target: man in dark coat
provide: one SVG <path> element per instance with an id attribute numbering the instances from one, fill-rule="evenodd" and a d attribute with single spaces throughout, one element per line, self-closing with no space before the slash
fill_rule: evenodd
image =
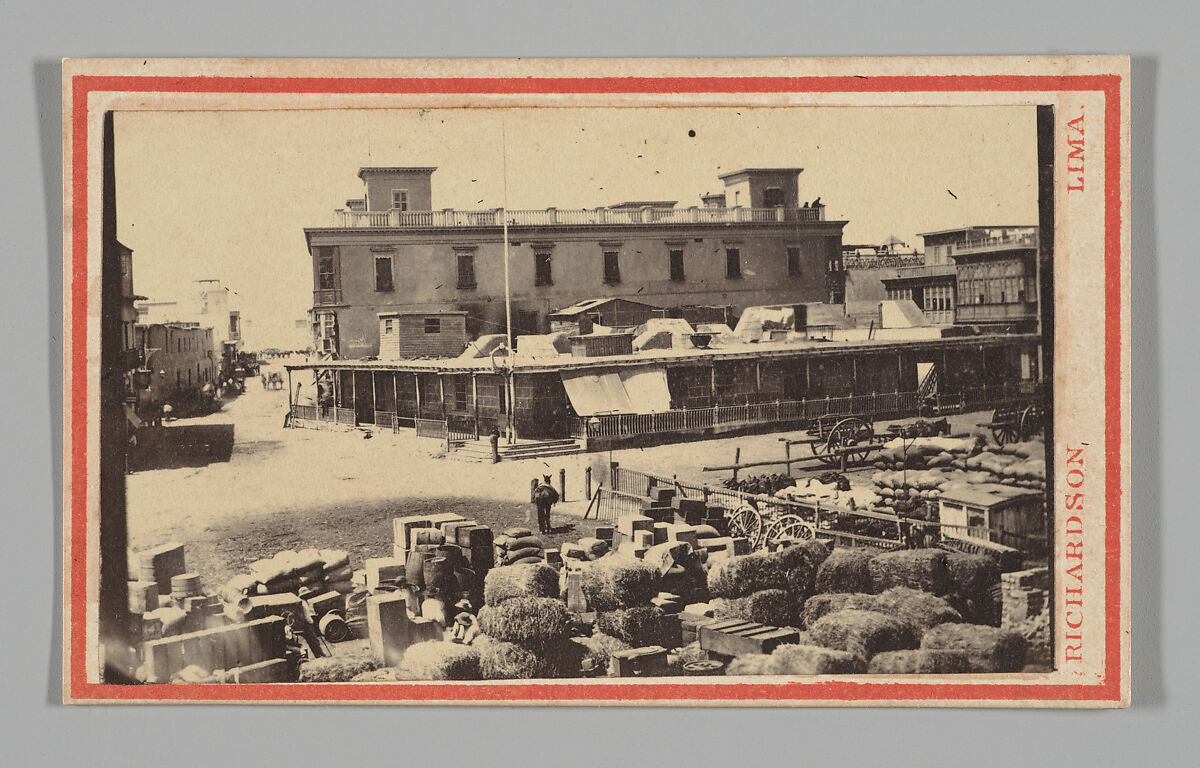
<path id="1" fill-rule="evenodd" d="M 559 501 L 559 493 L 552 487 L 550 475 L 546 475 L 533 491 L 531 496 L 537 510 L 537 516 L 539 531 L 544 534 L 551 533 L 550 508 Z"/>

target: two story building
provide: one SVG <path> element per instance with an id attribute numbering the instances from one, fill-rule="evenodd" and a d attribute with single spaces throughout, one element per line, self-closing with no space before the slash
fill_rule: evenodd
<path id="1" fill-rule="evenodd" d="M 721 175 L 725 193 L 703 196 L 703 205 L 681 207 L 674 201 L 633 201 L 595 209 L 475 210 L 433 209 L 432 167 L 369 167 L 358 170 L 366 193 L 334 212 L 331 226 L 304 230 L 313 265 L 314 295 L 311 317 L 316 351 L 343 359 L 379 356 L 381 315 L 463 312 L 468 338 L 506 332 L 503 218 L 507 218 L 513 335 L 546 333 L 550 314 L 584 300 L 623 295 L 657 307 L 732 307 L 735 312 L 749 306 L 827 301 L 830 295 L 829 270 L 840 267 L 843 221 L 826 221 L 820 202 L 800 200 L 799 168 L 749 168 Z"/>

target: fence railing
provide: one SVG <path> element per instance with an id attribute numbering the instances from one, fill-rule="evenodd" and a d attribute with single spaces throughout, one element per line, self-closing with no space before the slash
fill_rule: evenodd
<path id="1" fill-rule="evenodd" d="M 683 409 L 644 414 L 605 414 L 571 419 L 571 434 L 578 438 L 620 438 L 640 435 L 689 431 L 716 427 L 811 421 L 828 416 L 864 416 L 872 418 L 899 418 L 918 415 L 922 404 L 920 392 L 890 393 L 715 406 L 708 408 Z M 939 414 L 998 407 L 1014 402 L 1027 400 L 1036 395 L 1036 388 L 1013 383 L 965 390 L 958 393 L 937 395 L 935 406 Z"/>
<path id="2" fill-rule="evenodd" d="M 723 223 L 819 222 L 824 220 L 825 206 L 790 208 L 779 207 L 763 208 L 734 207 L 730 208 L 669 208 L 645 206 L 637 208 L 547 209 L 508 210 L 502 213 L 501 209 L 416 211 L 356 211 L 340 209 L 334 211 L 333 224 L 335 228 L 471 227 L 501 226 L 504 216 L 514 226 L 670 224 Z"/>
<path id="3" fill-rule="evenodd" d="M 376 410 L 374 414 L 376 427 L 395 430 L 395 425 L 396 414 L 393 412 L 380 410 Z"/>
<path id="4" fill-rule="evenodd" d="M 416 432 L 416 436 L 421 437 L 441 439 L 446 439 L 447 433 L 447 426 L 445 421 L 432 419 L 416 418 L 414 422 Z"/>

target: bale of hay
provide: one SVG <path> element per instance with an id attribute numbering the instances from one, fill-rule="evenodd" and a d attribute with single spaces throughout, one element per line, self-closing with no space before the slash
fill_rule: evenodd
<path id="1" fill-rule="evenodd" d="M 933 650 L 949 650 L 963 652 L 967 657 L 971 672 L 1017 672 L 1023 669 L 1028 643 L 1019 633 L 988 626 L 957 623 L 948 623 L 936 626 L 925 633 L 921 642 L 921 648 Z"/>
<path id="2" fill-rule="evenodd" d="M 355 654 L 317 658 L 305 662 L 300 666 L 298 682 L 348 682 L 365 673 L 377 670 L 381 664 L 370 654 Z"/>
<path id="3" fill-rule="evenodd" d="M 728 676 L 770 675 L 771 656 L 766 654 L 745 654 L 734 658 L 730 663 L 725 673 Z"/>
<path id="4" fill-rule="evenodd" d="M 961 599 L 958 606 L 965 620 L 974 623 L 997 625 L 1000 619 L 1000 605 L 995 595 L 1000 581 L 1000 568 L 996 559 L 986 554 L 970 554 L 955 552 L 947 552 L 948 563 L 953 590 Z"/>
<path id="5" fill-rule="evenodd" d="M 809 644 L 785 644 L 776 648 L 770 656 L 770 661 L 768 666 L 769 674 L 786 675 L 854 674 L 865 671 L 865 664 L 861 658 L 850 652 L 831 649 Z"/>
<path id="6" fill-rule="evenodd" d="M 484 582 L 484 601 L 486 605 L 495 606 L 509 599 L 521 597 L 554 597 L 559 594 L 558 573 L 554 568 L 544 564 L 520 564 L 494 568 L 487 572 Z"/>
<path id="7" fill-rule="evenodd" d="M 582 662 L 587 661 L 593 669 L 608 670 L 612 652 L 620 650 L 628 650 L 633 647 L 621 639 L 599 632 L 587 637 L 575 637 L 570 640 L 583 648 Z"/>
<path id="8" fill-rule="evenodd" d="M 712 601 L 717 619 L 740 619 L 780 627 L 800 627 L 804 599 L 791 592 L 778 589 L 758 591 L 742 598 L 717 598 Z"/>
<path id="9" fill-rule="evenodd" d="M 782 549 L 770 555 L 782 564 L 787 585 L 785 588 L 802 599 L 814 592 L 817 569 L 828 556 L 828 550 L 822 542 L 813 541 L 800 545 Z"/>
<path id="10" fill-rule="evenodd" d="M 632 608 L 620 609 L 598 613 L 595 628 L 600 632 L 616 638 L 636 648 L 657 645 L 669 646 L 663 612 L 657 607 L 649 606 L 637 606 Z"/>
<path id="11" fill-rule="evenodd" d="M 919 638 L 927 630 L 937 625 L 950 622 L 961 622 L 964 618 L 945 600 L 929 593 L 904 587 L 894 587 L 872 597 L 873 606 L 868 610 L 874 610 L 905 622 L 915 629 Z"/>
<path id="12" fill-rule="evenodd" d="M 874 592 L 881 592 L 890 588 L 900 586 L 919 590 L 938 595 L 948 594 L 952 589 L 947 553 L 940 549 L 893 550 L 873 557 L 869 565 Z"/>
<path id="13" fill-rule="evenodd" d="M 856 609 L 844 609 L 822 617 L 809 628 L 809 634 L 815 644 L 837 650 L 847 651 L 867 661 L 879 652 L 915 648 L 920 644 L 916 634 L 908 624 L 897 619 L 875 611 Z"/>
<path id="14" fill-rule="evenodd" d="M 431 640 L 412 645 L 405 652 L 402 664 L 420 680 L 479 680 L 482 676 L 479 649 L 472 646 L 436 640 Z"/>
<path id="15" fill-rule="evenodd" d="M 870 563 L 875 555 L 862 549 L 848 548 L 835 548 L 819 567 L 816 575 L 814 588 L 817 593 L 868 593 L 872 591 L 872 583 Z"/>
<path id="16" fill-rule="evenodd" d="M 826 615 L 848 608 L 867 610 L 873 610 L 875 603 L 872 595 L 859 593 L 824 593 L 811 596 L 805 601 L 801 614 L 801 626 L 808 628 L 812 627 L 818 620 Z"/>
<path id="17" fill-rule="evenodd" d="M 771 589 L 787 589 L 789 585 L 785 563 L 781 557 L 763 552 L 758 552 L 747 555 L 724 558 L 713 565 L 708 572 L 707 582 L 710 594 L 714 597 L 731 598 L 743 597 L 759 591 Z"/>
<path id="18" fill-rule="evenodd" d="M 387 682 L 414 681 L 420 679 L 405 667 L 386 667 L 378 669 L 363 672 L 352 678 L 349 682 Z"/>
<path id="19" fill-rule="evenodd" d="M 578 671 L 578 660 L 582 655 L 581 646 L 566 639 L 542 648 L 533 649 L 521 644 L 501 641 L 481 635 L 471 647 L 478 649 L 480 656 L 480 670 L 484 680 L 523 679 L 541 679 L 562 677 L 574 674 Z"/>
<path id="20" fill-rule="evenodd" d="M 646 605 L 661 591 L 661 576 L 657 568 L 641 560 L 626 556 L 609 555 L 585 564 L 581 570 L 583 593 L 593 610 L 606 611 Z"/>
<path id="21" fill-rule="evenodd" d="M 958 651 L 922 649 L 883 652 L 871 658 L 866 671 L 872 674 L 950 674 L 965 673 L 970 671 L 969 661 L 965 653 Z"/>
<path id="22" fill-rule="evenodd" d="M 556 598 L 544 597 L 519 597 L 506 600 L 498 605 L 486 605 L 479 611 L 478 620 L 480 632 L 496 640 L 542 646 L 567 637 L 571 629 L 571 618 L 564 604 Z"/>

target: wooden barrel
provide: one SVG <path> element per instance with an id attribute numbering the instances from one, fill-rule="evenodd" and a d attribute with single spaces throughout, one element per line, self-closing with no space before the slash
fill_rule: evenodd
<path id="1" fill-rule="evenodd" d="M 424 586 L 427 592 L 441 596 L 457 596 L 457 581 L 451 561 L 443 557 L 434 557 L 425 561 L 423 574 Z"/>
<path id="2" fill-rule="evenodd" d="M 406 565 L 405 569 L 406 579 L 409 584 L 419 588 L 425 587 L 424 574 L 424 568 L 426 561 L 432 556 L 428 552 L 415 548 L 410 551 L 406 560 Z"/>
<path id="3" fill-rule="evenodd" d="M 437 548 L 435 555 L 437 557 L 445 558 L 455 570 L 463 568 L 467 566 L 466 558 L 461 547 L 451 544 L 443 544 Z"/>
<path id="4" fill-rule="evenodd" d="M 184 573 L 176 575 L 171 578 L 171 594 L 173 598 L 180 599 L 200 595 L 201 593 L 200 577 L 198 573 Z"/>
<path id="5" fill-rule="evenodd" d="M 318 623 L 318 628 L 321 635 L 327 640 L 334 643 L 343 641 L 350 638 L 350 629 L 344 618 L 336 611 L 330 611 L 321 617 Z"/>

